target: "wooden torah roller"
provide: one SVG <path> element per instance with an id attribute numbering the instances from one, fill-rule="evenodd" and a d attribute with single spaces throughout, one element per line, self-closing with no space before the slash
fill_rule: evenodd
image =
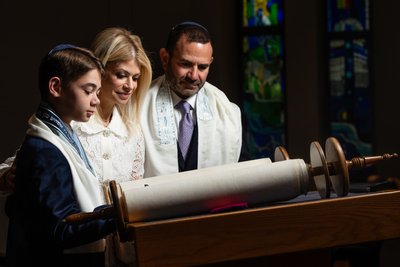
<path id="1" fill-rule="evenodd" d="M 119 183 L 110 181 L 110 193 L 113 207 L 100 212 L 74 214 L 66 218 L 66 222 L 77 223 L 93 218 L 106 217 L 116 217 L 121 241 L 127 241 L 132 235 L 126 234 L 126 225 L 133 222 L 150 221 L 206 213 L 243 203 L 250 206 L 288 200 L 307 193 L 310 187 L 310 181 L 314 180 L 321 198 L 329 198 L 331 184 L 338 197 L 347 195 L 349 187 L 349 175 L 348 170 L 353 167 L 365 167 L 381 160 L 397 157 L 397 154 L 365 158 L 356 158 L 346 162 L 342 149 L 335 138 L 329 138 L 326 142 L 326 159 L 320 145 L 316 142 L 311 143 L 310 149 L 311 157 L 311 164 L 307 164 L 301 159 L 290 159 L 284 147 L 277 148 L 275 158 L 281 159 L 273 162 L 268 158 L 247 161 L 184 172 Z"/>
<path id="2" fill-rule="evenodd" d="M 331 192 L 330 188 L 332 187 L 338 197 L 346 196 L 348 194 L 350 182 L 349 171 L 354 168 L 364 168 L 375 164 L 383 160 L 387 160 L 398 157 L 398 153 L 388 154 L 384 154 L 381 156 L 359 157 L 352 158 L 350 161 L 346 160 L 344 153 L 337 138 L 329 137 L 325 143 L 325 147 L 326 157 L 320 144 L 315 141 L 310 144 L 310 178 L 313 177 L 317 190 L 322 198 L 329 198 Z M 275 149 L 274 157 L 276 162 L 290 159 L 289 155 L 285 148 L 280 146 Z"/>

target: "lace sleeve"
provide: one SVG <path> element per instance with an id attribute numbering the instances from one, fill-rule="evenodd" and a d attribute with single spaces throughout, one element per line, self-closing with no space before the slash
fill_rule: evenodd
<path id="1" fill-rule="evenodd" d="M 137 146 L 135 151 L 135 155 L 134 159 L 133 166 L 132 178 L 135 180 L 143 178 L 144 170 L 145 149 L 145 147 L 143 135 L 142 131 L 138 131 Z"/>

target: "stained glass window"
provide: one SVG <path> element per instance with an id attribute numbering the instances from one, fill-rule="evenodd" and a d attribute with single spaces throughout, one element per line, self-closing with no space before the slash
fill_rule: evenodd
<path id="1" fill-rule="evenodd" d="M 373 154 L 372 149 L 372 91 L 370 77 L 370 40 L 369 38 L 370 18 L 369 14 L 370 8 L 368 0 L 327 0 L 327 29 L 329 41 L 329 62 L 330 108 L 331 134 L 339 139 L 343 148 L 348 156 L 355 156 L 362 155 L 367 156 Z"/>
<path id="2" fill-rule="evenodd" d="M 282 25 L 283 21 L 283 10 L 281 1 L 271 1 L 243 0 L 243 24 L 242 30 L 243 34 L 242 38 L 243 74 L 242 85 L 244 96 L 242 109 L 244 118 L 244 138 L 243 142 L 248 159 L 267 157 L 273 158 L 273 153 L 276 146 L 284 145 L 285 141 L 285 113 L 284 66 L 284 53 Z"/>

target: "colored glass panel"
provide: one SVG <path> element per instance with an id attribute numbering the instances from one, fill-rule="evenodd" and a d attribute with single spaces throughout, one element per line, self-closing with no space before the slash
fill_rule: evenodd
<path id="1" fill-rule="evenodd" d="M 283 18 L 282 5 L 282 0 L 243 0 L 243 27 L 254 27 L 265 26 L 278 25 L 282 23 Z"/>
<path id="2" fill-rule="evenodd" d="M 370 29 L 369 21 L 370 21 L 369 17 L 370 7 L 369 0 L 328 0 L 327 17 L 327 22 L 328 32 L 344 32 L 365 31 Z"/>
<path id="3" fill-rule="evenodd" d="M 339 139 L 346 155 L 350 157 L 362 155 L 367 156 L 373 154 L 372 143 L 372 91 L 370 79 L 370 64 L 369 60 L 370 56 L 369 31 L 369 0 L 363 0 L 352 1 L 348 0 L 327 0 L 328 14 L 329 60 L 330 110 L 331 134 Z"/>
<path id="4" fill-rule="evenodd" d="M 245 118 L 245 135 L 244 142 L 247 150 L 251 158 L 255 158 L 268 157 L 273 158 L 273 153 L 276 146 L 283 145 L 285 140 L 284 123 L 284 79 L 282 74 L 283 68 L 283 60 L 282 56 L 283 52 L 282 40 L 279 35 L 251 35 L 243 37 L 244 79 L 243 88 L 245 92 L 245 99 L 243 103 L 243 114 Z"/>

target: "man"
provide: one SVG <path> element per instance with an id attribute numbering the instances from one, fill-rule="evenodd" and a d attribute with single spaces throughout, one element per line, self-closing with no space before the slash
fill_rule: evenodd
<path id="1" fill-rule="evenodd" d="M 141 117 L 142 128 L 145 139 L 145 146 L 146 152 L 144 177 L 149 177 L 237 162 L 241 151 L 242 139 L 241 113 L 239 107 L 230 101 L 222 91 L 206 81 L 213 58 L 213 50 L 209 33 L 202 25 L 194 22 L 184 22 L 173 27 L 169 34 L 166 46 L 159 51 L 164 74 L 153 81 L 144 101 Z M 182 99 L 189 103 L 187 116 L 188 123 L 193 125 L 193 130 L 184 137 L 191 142 L 187 148 L 185 147 L 184 140 L 178 137 L 183 131 L 180 122 L 184 116 L 178 108 Z"/>

